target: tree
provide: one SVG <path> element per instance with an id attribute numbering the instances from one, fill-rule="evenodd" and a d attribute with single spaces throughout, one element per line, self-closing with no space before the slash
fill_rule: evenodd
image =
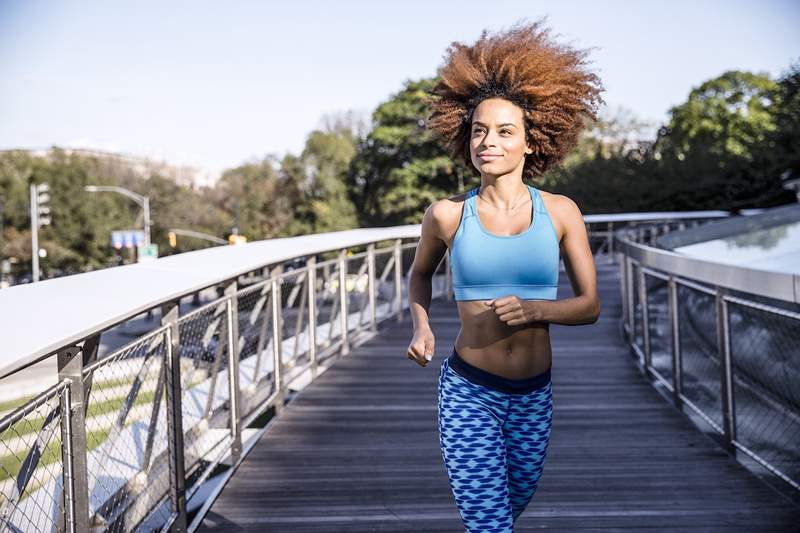
<path id="1" fill-rule="evenodd" d="M 791 178 L 800 178 L 800 60 L 798 60 L 782 75 L 778 82 L 775 99 L 774 112 L 775 128 L 763 148 L 763 153 L 774 155 L 769 171 L 786 179 Z"/>
<path id="2" fill-rule="evenodd" d="M 300 157 L 307 180 L 305 190 L 311 229 L 314 233 L 349 229 L 358 227 L 358 218 L 347 188 L 347 177 L 350 166 L 357 153 L 359 134 L 364 135 L 365 124 L 351 112 L 338 115 L 328 115 L 323 118 L 323 129 L 313 131 L 307 138 L 305 147 Z"/>
<path id="3" fill-rule="evenodd" d="M 279 209 L 278 181 L 279 177 L 274 157 L 266 157 L 259 162 L 247 163 L 225 171 L 216 185 L 220 193 L 218 197 L 222 209 L 232 217 L 239 233 L 247 236 L 250 241 L 274 237 L 279 233 L 283 216 Z"/>
<path id="4" fill-rule="evenodd" d="M 462 164 L 451 161 L 439 142 L 425 126 L 429 111 L 424 99 L 435 83 L 435 78 L 406 82 L 400 91 L 378 107 L 373 114 L 371 131 L 361 140 L 349 174 L 349 187 L 363 226 L 386 226 L 420 222 L 425 209 L 435 200 L 452 195 L 476 180 Z"/>
<path id="5" fill-rule="evenodd" d="M 653 157 L 660 161 L 658 182 L 661 186 L 653 201 L 656 205 L 669 202 L 679 209 L 732 209 L 772 205 L 783 196 L 778 177 L 765 172 L 763 165 L 765 154 L 759 152 L 761 147 L 776 128 L 772 107 L 778 86 L 768 75 L 737 71 L 728 71 L 692 90 L 687 101 L 670 109 L 670 122 L 660 129 L 654 148 Z"/>

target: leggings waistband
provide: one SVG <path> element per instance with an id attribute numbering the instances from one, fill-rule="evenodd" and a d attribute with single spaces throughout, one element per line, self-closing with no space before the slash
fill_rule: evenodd
<path id="1" fill-rule="evenodd" d="M 544 387 L 551 381 L 551 367 L 543 372 L 529 378 L 521 379 L 513 379 L 507 378 L 488 372 L 465 361 L 457 352 L 454 347 L 453 352 L 447 361 L 450 367 L 465 378 L 477 384 L 496 389 L 502 392 L 514 394 L 525 394 Z"/>

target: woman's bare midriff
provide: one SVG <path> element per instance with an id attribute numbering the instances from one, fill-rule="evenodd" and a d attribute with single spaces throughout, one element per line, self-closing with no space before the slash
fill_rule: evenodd
<path id="1" fill-rule="evenodd" d="M 455 349 L 466 362 L 491 373 L 510 379 L 527 379 L 550 369 L 552 357 L 549 330 L 549 323 L 541 322 L 517 326 L 509 326 L 499 318 L 494 309 L 486 305 L 485 300 L 466 300 L 457 302 L 461 328 L 455 342 Z M 453 239 L 459 225 L 465 199 L 465 192 L 453 198 L 451 217 L 446 242 L 448 249 L 452 250 Z M 550 203 L 551 194 L 541 191 L 542 197 L 545 207 L 551 215 L 557 234 L 560 230 L 554 210 Z"/>
<path id="2" fill-rule="evenodd" d="M 491 373 L 510 379 L 526 379 L 546 371 L 551 365 L 552 358 L 549 331 L 549 323 L 540 322 L 517 326 L 510 326 L 500 320 L 494 309 L 481 300 L 457 301 L 461 327 L 455 343 L 455 349 L 462 358 L 470 364 Z"/>

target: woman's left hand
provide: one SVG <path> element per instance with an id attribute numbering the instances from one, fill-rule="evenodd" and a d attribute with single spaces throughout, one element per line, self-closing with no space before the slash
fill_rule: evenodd
<path id="1" fill-rule="evenodd" d="M 540 321 L 542 318 L 541 308 L 538 301 L 534 300 L 520 300 L 516 295 L 510 295 L 485 301 L 486 305 L 493 308 L 499 319 L 510 326 L 515 326 L 524 325 L 533 322 Z"/>

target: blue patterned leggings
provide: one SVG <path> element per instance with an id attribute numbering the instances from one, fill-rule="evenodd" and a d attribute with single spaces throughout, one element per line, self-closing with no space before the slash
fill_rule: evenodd
<path id="1" fill-rule="evenodd" d="M 508 392 L 467 379 L 452 368 L 451 359 L 445 359 L 441 366 L 438 387 L 438 420 L 441 449 L 451 488 L 467 533 L 513 532 L 513 524 L 531 500 L 540 479 L 549 442 L 552 417 L 552 385 L 547 372 L 546 383 L 527 393 Z M 488 377 L 503 378 L 483 372 Z"/>

